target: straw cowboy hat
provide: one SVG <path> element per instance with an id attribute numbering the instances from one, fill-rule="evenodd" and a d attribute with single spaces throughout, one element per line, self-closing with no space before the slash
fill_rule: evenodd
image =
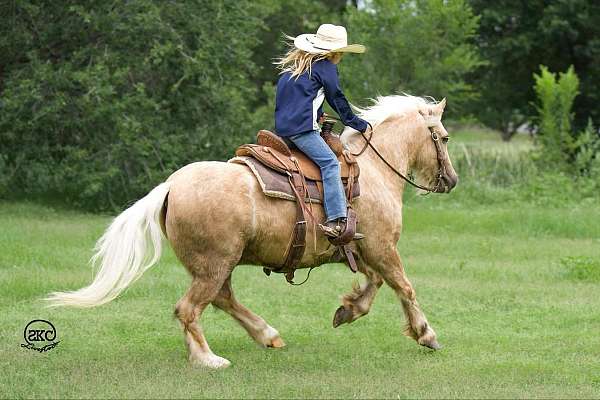
<path id="1" fill-rule="evenodd" d="M 342 26 L 338 26 L 330 24 L 323 24 L 318 29 L 316 34 L 301 34 L 294 39 L 294 45 L 299 49 L 314 54 L 334 52 L 364 53 L 366 49 L 364 45 L 356 44 L 347 45 L 347 30 Z"/>

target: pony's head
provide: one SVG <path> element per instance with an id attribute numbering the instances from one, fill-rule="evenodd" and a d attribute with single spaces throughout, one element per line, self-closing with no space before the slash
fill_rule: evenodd
<path id="1" fill-rule="evenodd" d="M 420 97 L 405 95 L 381 96 L 374 100 L 373 105 L 364 109 L 355 107 L 360 116 L 370 122 L 376 129 L 378 125 L 385 131 L 390 132 L 389 138 L 394 138 L 386 144 L 390 146 L 399 139 L 404 143 L 403 150 L 410 153 L 401 156 L 406 156 L 407 167 L 417 175 L 419 184 L 431 188 L 435 188 L 435 192 L 448 193 L 457 185 L 458 177 L 450 160 L 447 147 L 449 136 L 441 121 L 446 103 L 445 98 L 440 102 L 433 102 Z"/>
<path id="2" fill-rule="evenodd" d="M 438 103 L 426 103 L 421 105 L 418 110 L 421 126 L 417 135 L 418 139 L 418 147 L 417 156 L 413 167 L 421 179 L 425 181 L 429 187 L 435 187 L 435 192 L 444 193 L 448 193 L 455 187 L 458 182 L 458 176 L 454 169 L 449 156 L 447 144 L 449 140 L 449 135 L 441 121 L 446 104 L 445 98 Z"/>

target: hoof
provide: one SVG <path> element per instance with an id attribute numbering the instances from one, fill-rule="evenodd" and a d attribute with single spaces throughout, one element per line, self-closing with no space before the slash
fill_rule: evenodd
<path id="1" fill-rule="evenodd" d="M 443 347 L 435 340 L 432 340 L 434 341 L 423 343 L 420 344 L 423 346 L 429 348 L 433 350 L 439 350 Z"/>
<path id="2" fill-rule="evenodd" d="M 281 338 L 279 332 L 275 329 L 269 326 L 267 326 L 258 336 L 254 337 L 254 340 L 261 345 L 268 348 L 280 348 L 285 346 L 285 342 Z"/>
<path id="3" fill-rule="evenodd" d="M 201 358 L 191 358 L 190 361 L 193 366 L 196 367 L 212 369 L 223 369 L 228 367 L 232 364 L 230 361 L 224 358 L 220 357 L 216 355 L 211 355 L 209 356 L 205 356 Z"/>
<path id="4" fill-rule="evenodd" d="M 333 327 L 336 328 L 341 325 L 345 323 L 349 323 L 352 322 L 352 311 L 348 309 L 343 306 L 340 306 L 336 311 L 333 321 Z"/>
<path id="5" fill-rule="evenodd" d="M 272 348 L 282 348 L 286 345 L 284 341 L 279 336 L 275 338 L 274 338 L 268 346 L 267 344 L 267 347 Z"/>

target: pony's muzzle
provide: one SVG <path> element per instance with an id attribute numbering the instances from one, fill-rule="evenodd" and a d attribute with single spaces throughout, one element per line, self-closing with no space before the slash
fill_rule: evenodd
<path id="1" fill-rule="evenodd" d="M 442 183 L 440 192 L 445 193 L 450 193 L 453 188 L 457 185 L 458 181 L 459 178 L 457 174 L 453 173 L 454 174 L 445 174 L 441 176 Z"/>

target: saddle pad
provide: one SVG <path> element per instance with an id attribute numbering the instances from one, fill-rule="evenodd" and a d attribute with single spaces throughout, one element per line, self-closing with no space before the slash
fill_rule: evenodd
<path id="1" fill-rule="evenodd" d="M 288 176 L 284 173 L 281 173 L 264 165 L 259 161 L 251 157 L 245 156 L 237 156 L 227 161 L 233 163 L 242 164 L 248 166 L 258 181 L 264 194 L 269 197 L 278 198 L 293 201 L 297 201 L 288 180 Z M 306 179 L 308 194 L 305 202 L 322 203 L 322 184 L 310 179 Z M 359 197 L 360 193 L 359 181 L 356 179 L 353 186 L 353 198 Z M 342 180 L 347 191 L 347 183 L 345 179 Z"/>

